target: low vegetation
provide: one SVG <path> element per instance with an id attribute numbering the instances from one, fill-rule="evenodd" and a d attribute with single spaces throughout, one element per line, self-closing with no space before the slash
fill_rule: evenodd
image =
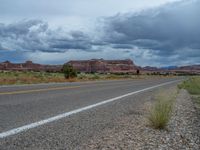
<path id="1" fill-rule="evenodd" d="M 0 73 L 0 85 L 20 84 L 31 84 L 40 83 L 57 82 L 65 82 L 66 80 L 63 75 L 63 73 L 56 73 L 38 72 L 26 72 L 8 71 L 3 71 L 1 72 Z"/>
<path id="2" fill-rule="evenodd" d="M 69 79 L 77 77 L 77 73 L 76 70 L 70 65 L 66 64 L 64 65 L 63 66 L 63 70 L 62 68 L 65 78 L 68 79 Z"/>
<path id="3" fill-rule="evenodd" d="M 70 82 L 85 81 L 104 80 L 111 80 L 130 79 L 136 79 L 155 78 L 167 78 L 163 76 L 158 76 L 140 75 L 122 74 L 110 74 L 90 73 L 78 73 L 69 66 L 65 66 L 63 69 L 63 72 L 57 73 L 45 72 L 21 71 L 0 71 L 0 85 L 4 85 L 21 84 L 34 84 L 41 83 L 60 82 Z M 174 77 L 172 76 L 168 76 L 169 78 Z"/>
<path id="4" fill-rule="evenodd" d="M 129 79 L 140 78 L 135 75 L 123 74 L 106 74 L 92 73 L 90 74 L 82 73 L 80 74 L 79 74 L 77 78 L 81 80 L 107 80 L 112 79 L 110 80 L 121 79 Z"/>
<path id="5" fill-rule="evenodd" d="M 150 109 L 148 117 L 148 120 L 151 126 L 156 129 L 164 129 L 167 125 L 171 117 L 173 106 L 173 105 L 176 95 L 175 90 L 174 93 L 169 93 L 164 91 L 160 91 L 155 97 L 155 101 L 151 108 Z"/>
<path id="6" fill-rule="evenodd" d="M 177 86 L 180 88 L 186 89 L 190 94 L 195 95 L 200 95 L 200 76 L 195 76 L 197 77 L 192 77 L 185 81 L 184 81 L 179 85 Z"/>
<path id="7" fill-rule="evenodd" d="M 191 94 L 193 99 L 196 104 L 200 107 L 200 76 L 194 76 L 196 77 L 192 77 L 178 85 L 179 88 L 181 89 L 185 89 Z"/>
<path id="8" fill-rule="evenodd" d="M 70 67 L 63 68 L 64 70 L 64 72 L 63 73 L 59 73 L 41 72 L 35 72 L 27 71 L 29 72 L 11 71 L 0 71 L 0 85 L 4 85 L 21 84 L 35 84 L 40 83 L 59 82 L 73 82 L 80 81 L 101 80 L 120 79 L 132 79 L 137 78 L 136 76 L 132 75 L 124 75 L 106 74 L 100 74 L 96 73 L 92 74 L 81 73 L 77 74 L 75 71 L 70 69 Z"/>

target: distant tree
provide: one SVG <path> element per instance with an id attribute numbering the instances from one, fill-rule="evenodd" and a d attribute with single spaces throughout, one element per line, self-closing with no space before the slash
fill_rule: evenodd
<path id="1" fill-rule="evenodd" d="M 63 70 L 62 68 L 65 78 L 67 79 L 77 77 L 77 73 L 75 69 L 73 68 L 74 67 L 68 64 L 64 64 L 63 66 Z"/>

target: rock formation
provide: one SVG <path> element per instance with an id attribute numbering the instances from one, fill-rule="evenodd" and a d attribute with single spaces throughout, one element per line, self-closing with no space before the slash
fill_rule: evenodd
<path id="1" fill-rule="evenodd" d="M 92 60 L 70 61 L 66 64 L 69 64 L 73 66 L 73 68 L 80 72 L 91 73 L 95 72 L 100 73 L 132 73 L 136 72 L 137 68 L 134 64 L 132 60 L 128 59 L 124 60 L 113 60 L 95 59 L 90 59 Z"/>
<path id="2" fill-rule="evenodd" d="M 84 60 L 70 61 L 66 64 L 68 64 L 72 65 L 74 69 L 75 69 L 79 72 L 92 73 L 135 73 L 137 69 L 137 68 L 132 61 L 128 59 L 126 60 L 110 60 L 96 59 L 93 59 L 89 60 Z M 43 65 L 34 63 L 31 61 L 26 61 L 25 63 L 21 63 L 15 64 L 8 61 L 5 62 L 1 63 L 0 64 L 0 70 L 19 71 L 37 71 L 56 72 L 60 72 L 62 69 L 62 65 Z"/>
<path id="3" fill-rule="evenodd" d="M 66 64 L 69 64 L 73 66 L 78 72 L 91 73 L 136 73 L 138 69 L 142 74 L 171 74 L 200 74 L 200 65 L 195 65 L 178 67 L 168 68 L 160 68 L 148 66 L 144 67 L 140 67 L 135 65 L 132 60 L 128 59 L 124 60 L 112 60 L 96 59 L 92 59 L 90 60 L 82 60 L 70 61 Z M 51 72 L 61 72 L 62 70 L 62 65 L 45 65 L 33 63 L 32 61 L 27 61 L 24 63 L 12 63 L 8 61 L 1 63 L 0 64 L 0 70 L 11 71 L 35 71 L 40 72 L 38 71 Z"/>
<path id="4" fill-rule="evenodd" d="M 38 71 L 54 72 L 60 72 L 62 69 L 62 65 L 46 65 L 36 64 L 31 61 L 26 61 L 25 63 L 21 63 L 15 64 L 8 61 L 5 62 L 1 63 L 0 64 L 0 70 L 17 71 L 36 71 L 40 72 Z"/>

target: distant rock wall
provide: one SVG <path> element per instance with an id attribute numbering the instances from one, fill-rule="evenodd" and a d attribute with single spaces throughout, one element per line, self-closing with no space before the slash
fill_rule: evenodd
<path id="1" fill-rule="evenodd" d="M 66 64 L 68 64 L 72 65 L 74 69 L 75 69 L 79 72 L 92 73 L 136 73 L 138 69 L 142 74 L 153 73 L 166 74 L 170 73 L 171 74 L 200 74 L 200 65 L 195 65 L 178 67 L 169 69 L 159 68 L 149 66 L 143 67 L 144 68 L 135 65 L 132 60 L 128 59 L 124 60 L 112 60 L 96 59 L 93 59 L 89 60 L 84 60 L 70 61 Z M 33 63 L 32 61 L 27 61 L 24 63 L 17 63 L 17 64 L 6 61 L 7 62 L 0 63 L 0 70 L 15 71 L 36 71 L 41 72 L 39 71 L 50 72 L 61 72 L 62 70 L 62 65 L 45 65 Z"/>
<path id="2" fill-rule="evenodd" d="M 193 75 L 194 74 L 199 75 L 200 73 L 200 65 L 193 65 L 189 66 L 184 66 L 172 68 L 160 68 L 148 66 L 141 68 L 141 71 L 144 73 L 153 73 L 168 74 L 166 73 L 173 74 L 189 74 Z"/>
<path id="3" fill-rule="evenodd" d="M 137 69 L 132 60 L 126 59 L 128 60 L 110 60 L 96 59 L 92 59 L 90 60 L 86 60 L 80 61 L 82 60 L 74 61 L 70 61 L 66 64 L 68 64 L 72 65 L 74 69 L 76 69 L 78 72 L 93 73 L 132 73 L 136 72 Z M 56 72 L 60 72 L 62 69 L 62 65 L 46 65 L 36 64 L 31 61 L 28 61 L 24 63 L 21 63 L 15 64 L 8 61 L 5 62 L 1 63 L 0 64 L 0 70 L 17 71 L 37 71 Z"/>
<path id="4" fill-rule="evenodd" d="M 1 63 L 0 64 L 0 70 L 15 71 L 36 71 L 40 72 L 38 71 L 53 72 L 60 72 L 62 69 L 62 65 L 46 65 L 36 64 L 31 61 L 28 61 L 24 63 L 15 64 L 8 61 Z"/>
<path id="5" fill-rule="evenodd" d="M 77 71 L 81 72 L 90 73 L 94 72 L 101 73 L 132 73 L 136 72 L 137 68 L 134 64 L 132 60 L 129 59 L 125 60 L 112 60 L 96 59 L 92 59 L 90 60 L 74 61 L 70 61 L 66 64 L 69 64 L 73 66 Z"/>

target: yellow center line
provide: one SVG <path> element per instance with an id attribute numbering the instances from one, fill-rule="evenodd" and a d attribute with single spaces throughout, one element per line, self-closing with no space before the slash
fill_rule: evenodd
<path id="1" fill-rule="evenodd" d="M 32 93 L 37 92 L 41 92 L 50 91 L 57 90 L 72 89 L 79 88 L 82 86 L 73 86 L 71 87 L 56 87 L 52 88 L 40 89 L 27 90 L 17 91 L 5 92 L 1 92 L 0 95 L 8 95 L 21 94 Z"/>

